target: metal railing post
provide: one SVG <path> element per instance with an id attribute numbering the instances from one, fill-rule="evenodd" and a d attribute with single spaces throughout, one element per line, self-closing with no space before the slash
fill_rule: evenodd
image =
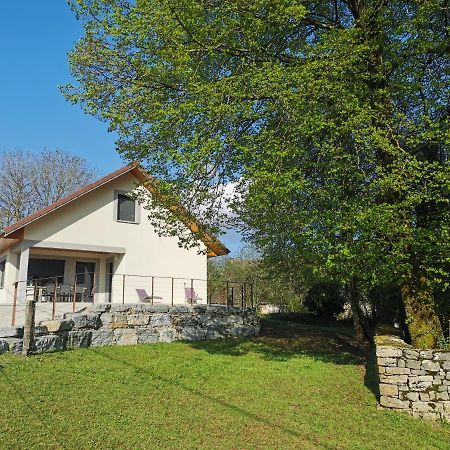
<path id="1" fill-rule="evenodd" d="M 93 277 L 93 283 L 92 300 L 92 304 L 95 304 L 95 299 L 96 291 L 97 285 L 96 287 L 97 282 L 97 278 L 96 273 L 94 270 Z"/>
<path id="2" fill-rule="evenodd" d="M 241 285 L 241 308 L 244 308 L 244 285 Z"/>
<path id="3" fill-rule="evenodd" d="M 18 286 L 19 282 L 15 282 L 13 285 L 14 285 L 14 294 L 13 301 L 12 318 L 12 322 L 11 323 L 13 328 L 15 326 L 16 318 L 17 299 L 18 290 Z"/>
<path id="4" fill-rule="evenodd" d="M 77 274 L 75 274 L 74 282 L 73 297 L 73 312 L 75 312 L 76 308 L 76 303 L 77 285 Z"/>
<path id="5" fill-rule="evenodd" d="M 57 293 L 57 285 L 58 279 L 59 278 L 55 277 L 54 284 L 53 302 L 52 309 L 52 320 L 54 320 L 56 311 Z"/>
<path id="6" fill-rule="evenodd" d="M 230 303 L 229 292 L 229 283 L 227 280 L 226 285 L 226 304 L 228 307 Z"/>
<path id="7" fill-rule="evenodd" d="M 122 278 L 123 278 L 122 295 L 122 303 L 125 304 L 125 283 L 126 275 L 124 274 Z"/>
<path id="8" fill-rule="evenodd" d="M 154 276 L 150 277 L 152 278 L 151 285 L 151 303 L 153 307 L 154 301 Z"/>
<path id="9" fill-rule="evenodd" d="M 194 281 L 195 280 L 191 279 L 191 306 L 193 305 L 194 289 Z"/>
<path id="10" fill-rule="evenodd" d="M 172 276 L 171 281 L 171 305 L 174 306 L 174 279 Z"/>

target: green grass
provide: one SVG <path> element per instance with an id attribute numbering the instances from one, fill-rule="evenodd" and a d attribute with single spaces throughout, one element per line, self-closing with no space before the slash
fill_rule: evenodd
<path id="1" fill-rule="evenodd" d="M 348 330 L 269 321 L 265 323 L 262 336 L 251 340 L 242 340 L 165 344 L 80 350 L 28 358 L 0 356 L 0 449 L 65 448 L 69 449 L 100 448 L 138 449 L 143 448 L 240 448 L 409 449 L 448 449 L 450 445 L 450 426 L 415 419 L 406 415 L 377 409 L 373 372 L 365 370 L 364 363 L 367 349 L 353 340 Z"/>

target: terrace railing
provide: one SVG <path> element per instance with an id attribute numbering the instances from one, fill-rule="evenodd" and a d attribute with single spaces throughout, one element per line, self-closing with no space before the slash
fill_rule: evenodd
<path id="1" fill-rule="evenodd" d="M 12 290 L 13 304 L 0 304 L 0 326 L 10 325 L 15 326 L 23 323 L 25 311 L 25 302 L 18 300 L 24 298 L 36 300 L 36 316 L 38 320 L 52 319 L 65 313 L 74 312 L 81 307 L 96 303 L 142 303 L 174 305 L 218 304 L 241 307 L 255 307 L 254 288 L 253 283 L 244 283 L 225 280 L 209 280 L 190 278 L 147 276 L 128 274 L 103 274 L 101 281 L 96 273 L 83 272 L 74 276 L 72 283 L 64 283 L 64 276 L 60 276 L 15 282 Z"/>

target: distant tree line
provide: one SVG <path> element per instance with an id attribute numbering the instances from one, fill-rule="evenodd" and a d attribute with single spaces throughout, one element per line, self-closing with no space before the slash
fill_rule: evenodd
<path id="1" fill-rule="evenodd" d="M 38 210 L 55 202 L 92 181 L 97 173 L 84 158 L 59 149 L 55 150 L 45 149 L 38 153 L 34 153 L 27 151 L 17 150 L 0 153 L 0 230 Z"/>

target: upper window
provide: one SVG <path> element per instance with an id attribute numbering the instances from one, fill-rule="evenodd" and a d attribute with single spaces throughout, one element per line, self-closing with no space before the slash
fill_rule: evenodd
<path id="1" fill-rule="evenodd" d="M 116 202 L 117 200 L 116 216 L 116 220 L 124 222 L 137 223 L 137 214 L 136 201 L 132 199 L 127 195 L 123 193 L 117 193 Z"/>
<path id="2" fill-rule="evenodd" d="M 6 265 L 6 261 L 4 258 L 1 262 L 0 260 L 0 288 L 3 288 L 4 286 L 5 271 Z"/>

